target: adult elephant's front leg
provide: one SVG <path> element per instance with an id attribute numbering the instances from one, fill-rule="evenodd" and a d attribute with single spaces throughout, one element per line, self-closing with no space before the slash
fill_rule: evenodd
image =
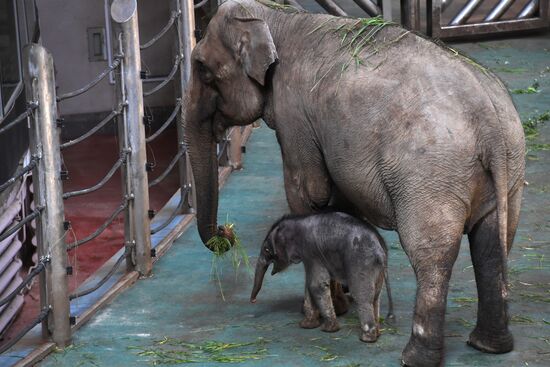
<path id="1" fill-rule="evenodd" d="M 426 208 L 416 214 L 408 213 L 405 220 L 398 222 L 401 241 L 414 269 L 417 281 L 416 301 L 413 318 L 412 332 L 408 343 L 402 354 L 403 365 L 414 367 L 433 367 L 440 366 L 443 360 L 444 340 L 444 322 L 448 287 L 453 265 L 458 254 L 462 233 L 463 223 L 453 215 L 446 215 L 440 206 L 436 208 Z M 433 213 L 427 219 L 428 213 Z M 437 216 L 432 215 L 437 212 Z"/>

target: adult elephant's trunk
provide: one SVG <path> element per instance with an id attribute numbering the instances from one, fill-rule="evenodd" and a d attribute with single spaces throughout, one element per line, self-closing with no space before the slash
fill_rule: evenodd
<path id="1" fill-rule="evenodd" d="M 206 247 L 213 251 L 206 243 L 212 236 L 216 234 L 217 222 L 218 198 L 218 164 L 216 152 L 216 143 L 213 136 L 212 125 L 212 120 L 201 121 L 193 118 L 195 114 L 192 106 L 185 114 L 185 138 L 192 167 L 195 185 L 196 201 L 196 213 L 198 230 L 202 241 Z"/>
<path id="2" fill-rule="evenodd" d="M 266 260 L 261 254 L 257 261 L 255 273 L 254 284 L 250 300 L 252 303 L 256 303 L 256 298 L 262 286 L 264 276 L 269 266 L 269 264 Z"/>

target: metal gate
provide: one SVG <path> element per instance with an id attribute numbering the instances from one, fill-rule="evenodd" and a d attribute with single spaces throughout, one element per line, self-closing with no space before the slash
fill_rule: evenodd
<path id="1" fill-rule="evenodd" d="M 549 0 L 454 0 L 427 0 L 427 29 L 430 36 L 437 38 L 444 39 L 483 35 L 507 33 L 548 28 L 550 23 L 548 12 Z"/>

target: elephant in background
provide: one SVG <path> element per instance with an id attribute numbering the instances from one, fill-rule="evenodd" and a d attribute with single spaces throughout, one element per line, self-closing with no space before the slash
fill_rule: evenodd
<path id="1" fill-rule="evenodd" d="M 381 20 L 354 19 L 304 13 L 266 1 L 239 0 L 223 3 L 211 20 L 205 36 L 197 45 L 192 54 L 192 73 L 184 117 L 186 139 L 196 185 L 197 218 L 200 237 L 205 244 L 216 231 L 218 196 L 216 144 L 229 126 L 249 124 L 261 117 L 275 131 L 282 153 L 286 196 L 291 211 L 296 214 L 314 213 L 330 205 L 341 211 L 351 213 L 380 228 L 396 230 L 417 278 L 416 302 L 410 339 L 402 354 L 402 364 L 410 366 L 439 366 L 443 360 L 444 340 L 444 319 L 449 280 L 463 233 L 468 235 L 478 291 L 477 323 L 469 338 L 470 345 L 484 352 L 503 353 L 513 350 L 513 339 L 508 327 L 506 263 L 518 223 L 524 179 L 524 135 L 518 114 L 506 89 L 498 79 L 484 68 L 456 52 Z"/>

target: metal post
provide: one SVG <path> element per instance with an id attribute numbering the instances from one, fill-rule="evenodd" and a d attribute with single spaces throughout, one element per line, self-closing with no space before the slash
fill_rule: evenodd
<path id="1" fill-rule="evenodd" d="M 150 232 L 150 220 L 148 214 L 149 205 L 148 182 L 146 169 L 145 128 L 143 121 L 143 99 L 142 82 L 140 76 L 141 65 L 137 5 L 137 0 L 114 0 L 111 6 L 111 15 L 114 21 L 121 25 L 122 33 L 123 60 L 124 70 L 122 77 L 126 94 L 125 121 L 130 151 L 127 162 L 130 179 L 131 195 L 132 199 L 128 206 L 134 236 L 136 269 L 142 276 L 149 276 L 152 269 Z"/>
<path id="2" fill-rule="evenodd" d="M 51 259 L 45 270 L 45 292 L 41 293 L 47 299 L 41 299 L 42 307 L 52 307 L 48 317 L 48 329 L 51 333 L 52 339 L 59 347 L 63 348 L 71 343 L 70 314 L 67 268 L 67 250 L 65 240 L 65 232 L 63 227 L 64 217 L 64 209 L 62 196 L 61 167 L 59 142 L 53 61 L 51 54 L 43 46 L 36 44 L 29 44 L 23 49 L 24 61 L 24 78 L 27 101 L 38 102 L 38 107 L 30 119 L 30 145 L 31 153 L 39 158 L 37 166 L 33 171 L 33 182 L 35 199 L 38 207 L 42 207 L 42 213 L 37 219 L 37 247 L 39 257 Z"/>
<path id="3" fill-rule="evenodd" d="M 230 136 L 229 149 L 229 163 L 233 170 L 237 170 L 242 168 L 242 126 L 237 126 L 233 128 Z"/>
<path id="4" fill-rule="evenodd" d="M 401 22 L 404 27 L 410 30 L 420 30 L 420 0 L 401 0 Z"/>
<path id="5" fill-rule="evenodd" d="M 194 17 L 194 4 L 192 0 L 174 0 L 176 10 L 180 15 L 177 21 L 177 44 L 176 51 L 180 57 L 179 82 L 177 90 L 177 97 L 181 98 L 185 98 L 186 90 L 190 77 L 191 71 L 191 53 L 196 41 L 194 35 L 195 24 Z M 182 210 L 183 213 L 189 213 L 193 212 L 193 203 L 194 193 L 189 158 L 187 152 L 179 161 L 180 192 L 182 196 L 181 199 L 183 201 Z M 183 122 L 184 106 L 182 106 L 177 118 L 177 125 L 178 149 L 184 148 L 184 135 Z"/>

